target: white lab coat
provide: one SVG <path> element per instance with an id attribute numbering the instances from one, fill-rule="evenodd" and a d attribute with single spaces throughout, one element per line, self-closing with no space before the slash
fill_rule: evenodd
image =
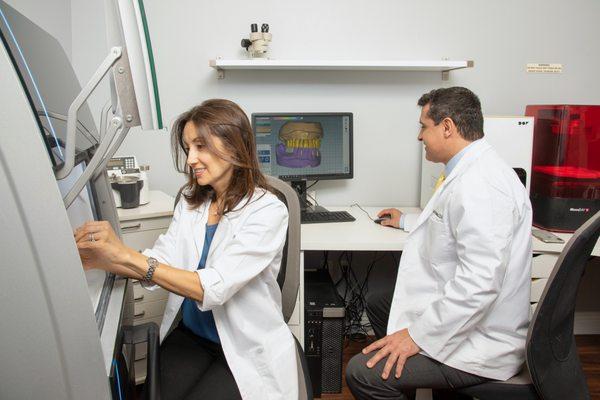
<path id="1" fill-rule="evenodd" d="M 482 138 L 473 144 L 435 193 L 412 227 L 401 258 L 387 330 L 388 334 L 407 328 L 413 340 L 421 347 L 423 354 L 457 369 L 492 379 L 505 380 L 516 374 L 523 363 L 529 316 L 532 212 L 528 194 L 514 172 Z"/>
<path id="2" fill-rule="evenodd" d="M 152 249 L 144 251 L 145 255 L 154 257 L 161 262 L 174 267 L 197 272 L 204 289 L 203 302 L 196 302 L 200 310 L 212 310 L 224 353 L 243 399 L 298 399 L 298 376 L 296 364 L 296 348 L 292 334 L 283 319 L 281 307 L 281 292 L 276 280 L 280 267 L 287 229 L 288 215 L 286 206 L 272 193 L 257 189 L 250 203 L 243 207 L 247 200 L 243 200 L 238 207 L 221 218 L 210 247 L 205 269 L 196 270 L 202 251 L 210 201 L 191 211 L 183 196 L 175 210 L 173 220 L 166 234 L 160 236 Z M 176 294 L 170 293 L 160 329 L 161 342 L 170 330 L 184 299 Z"/>

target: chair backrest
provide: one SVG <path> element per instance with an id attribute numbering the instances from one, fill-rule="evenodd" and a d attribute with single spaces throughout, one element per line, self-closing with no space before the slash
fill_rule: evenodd
<path id="1" fill-rule="evenodd" d="M 527 363 L 533 383 L 543 399 L 589 399 L 590 395 L 581 366 L 573 334 L 576 297 L 581 277 L 600 234 L 600 212 L 598 212 L 577 230 L 566 245 L 556 263 L 535 311 L 529 328 L 527 340 Z"/>
<path id="2" fill-rule="evenodd" d="M 300 282 L 300 233 L 301 229 L 300 220 L 300 207 L 297 192 L 288 184 L 274 177 L 267 176 L 268 184 L 275 188 L 277 197 L 288 207 L 288 230 L 282 260 L 281 266 L 277 280 L 282 290 L 282 308 L 285 321 L 288 322 L 295 308 Z"/>

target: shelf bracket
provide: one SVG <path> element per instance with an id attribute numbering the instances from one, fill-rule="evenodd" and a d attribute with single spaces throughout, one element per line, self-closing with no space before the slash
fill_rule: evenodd
<path id="1" fill-rule="evenodd" d="M 474 61 L 468 59 L 466 67 L 452 68 L 445 70 L 442 71 L 441 74 L 442 81 L 448 81 L 449 79 L 449 75 L 450 71 L 457 69 L 468 68 L 473 68 L 474 66 Z"/>
<path id="2" fill-rule="evenodd" d="M 225 78 L 225 70 L 220 68 L 217 68 L 217 79 L 219 79 L 220 80 Z"/>

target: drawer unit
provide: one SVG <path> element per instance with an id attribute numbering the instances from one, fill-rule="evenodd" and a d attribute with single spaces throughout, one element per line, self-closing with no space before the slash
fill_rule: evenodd
<path id="1" fill-rule="evenodd" d="M 123 242 L 128 246 L 139 251 L 152 247 L 159 236 L 167 231 L 172 219 L 174 199 L 166 194 L 159 191 L 150 191 L 150 203 L 134 209 L 118 209 Z M 160 326 L 169 293 L 160 287 L 155 290 L 144 289 L 138 280 L 131 280 L 128 290 L 127 305 L 133 309 L 133 325 L 139 325 L 149 322 L 153 322 Z M 145 380 L 146 372 L 146 343 L 136 344 L 135 365 L 135 373 L 136 383 L 141 383 Z"/>
<path id="2" fill-rule="evenodd" d="M 128 246 L 139 251 L 152 247 L 157 238 L 162 234 L 166 232 L 171 220 L 171 216 L 165 217 L 144 219 L 132 220 L 121 222 L 121 230 L 124 243 Z"/>
<path id="3" fill-rule="evenodd" d="M 532 279 L 543 278 L 549 278 L 559 256 L 558 254 L 542 254 L 533 257 L 531 275 Z"/>
<path id="4" fill-rule="evenodd" d="M 121 229 L 123 234 L 127 234 L 142 231 L 154 230 L 159 229 L 163 229 L 166 231 L 171 221 L 171 215 L 166 217 L 148 218 L 143 218 L 124 221 L 120 221 Z"/>
<path id="5" fill-rule="evenodd" d="M 134 325 L 137 325 L 137 320 L 158 317 L 162 318 L 166 304 L 166 299 L 149 302 L 142 302 L 134 303 Z"/>
<path id="6" fill-rule="evenodd" d="M 131 290 L 133 293 L 131 297 L 128 297 L 128 301 L 137 303 L 144 302 L 150 302 L 158 300 L 167 300 L 169 292 L 162 288 L 157 288 L 153 290 L 144 289 L 138 280 L 132 280 Z"/>
<path id="7" fill-rule="evenodd" d="M 532 261 L 531 278 L 531 288 L 530 301 L 531 305 L 530 314 L 530 320 L 533 316 L 534 310 L 535 310 L 554 267 L 559 257 L 559 254 L 539 254 L 534 256 Z"/>
<path id="8" fill-rule="evenodd" d="M 123 238 L 123 242 L 128 246 L 138 251 L 141 251 L 153 246 L 155 241 L 162 234 L 166 232 L 171 222 L 171 217 L 164 217 L 160 218 L 155 218 L 136 220 L 121 222 L 121 231 Z"/>

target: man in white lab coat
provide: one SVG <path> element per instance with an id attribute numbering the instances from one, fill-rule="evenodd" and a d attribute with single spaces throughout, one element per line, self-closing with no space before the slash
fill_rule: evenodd
<path id="1" fill-rule="evenodd" d="M 402 398 L 402 393 L 418 387 L 457 388 L 475 385 L 490 379 L 505 380 L 518 373 L 524 361 L 529 309 L 531 254 L 531 207 L 527 192 L 515 173 L 483 138 L 483 119 L 479 98 L 467 88 L 454 87 L 434 90 L 422 96 L 418 103 L 422 108 L 420 119 L 421 127 L 418 139 L 424 143 L 427 160 L 445 163 L 445 173 L 440 177 L 434 195 L 419 216 L 403 215 L 396 209 L 381 210 L 392 216 L 385 224 L 410 231 L 399 267 L 387 327 L 387 335 L 367 347 L 350 361 L 346 374 L 348 384 L 356 399 Z"/>

